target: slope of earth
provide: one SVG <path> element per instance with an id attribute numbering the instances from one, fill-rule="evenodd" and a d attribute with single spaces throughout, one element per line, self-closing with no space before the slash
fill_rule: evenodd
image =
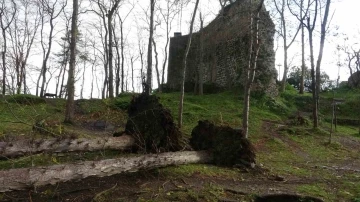
<path id="1" fill-rule="evenodd" d="M 358 126 L 339 124 L 329 144 L 329 134 L 330 124 L 326 118 L 322 120 L 320 129 L 312 129 L 309 108 L 309 95 L 300 95 L 288 88 L 286 93 L 275 99 L 255 95 L 252 99 L 250 115 L 250 138 L 257 150 L 257 169 L 251 170 L 240 168 L 226 168 L 209 165 L 184 165 L 101 178 L 92 177 L 76 182 L 61 183 L 25 191 L 8 192 L 0 194 L 0 201 L 164 201 L 259 201 L 256 197 L 277 193 L 285 202 L 288 194 L 315 197 L 324 201 L 360 201 L 360 137 L 358 133 Z M 78 101 L 77 122 L 75 126 L 64 126 L 63 130 L 71 134 L 88 137 L 108 135 L 114 131 L 121 131 L 126 121 L 125 109 L 132 95 L 127 95 L 114 100 Z M 237 128 L 241 127 L 242 99 L 239 92 L 227 92 L 219 94 L 197 96 L 189 94 L 185 96 L 183 133 L 188 137 L 199 119 L 208 119 L 217 124 L 228 125 Z M 28 105 L 9 102 L 1 102 L 0 107 L 4 113 L 0 113 L 0 131 L 3 139 L 18 138 L 27 138 L 32 135 L 31 129 L 38 117 L 45 117 L 47 121 L 55 119 L 61 124 L 64 104 L 63 100 L 46 100 L 46 103 Z M 118 157 L 124 155 L 117 151 L 85 152 L 84 153 L 55 155 L 51 154 L 43 154 L 4 161 L 0 162 L 1 170 L 13 167 L 25 167 Z M 162 104 L 172 110 L 175 120 L 177 116 L 178 93 L 160 94 Z M 92 129 L 92 122 L 103 120 L 110 123 L 117 129 L 109 129 L 107 124 L 100 132 Z M 324 105 L 321 112 L 323 117 L 329 117 L 331 112 Z M 12 112 L 7 109 L 14 104 L 19 108 L 12 107 Z M 15 118 L 15 113 L 23 113 Z M 36 134 L 37 138 L 45 134 Z M 326 94 L 322 99 L 329 99 Z"/>

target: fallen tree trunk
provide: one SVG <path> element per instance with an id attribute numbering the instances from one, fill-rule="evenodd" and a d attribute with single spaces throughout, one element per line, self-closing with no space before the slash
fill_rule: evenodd
<path id="1" fill-rule="evenodd" d="M 0 157 L 7 158 L 12 158 L 21 156 L 29 154 L 34 154 L 43 152 L 60 153 L 64 152 L 85 151 L 93 151 L 106 149 L 123 150 L 131 148 L 134 144 L 134 138 L 127 135 L 122 135 L 124 136 L 116 137 L 99 138 L 89 139 L 84 138 L 74 139 L 59 139 L 55 138 L 49 139 L 25 140 L 18 141 L 14 142 L 0 142 Z"/>
<path id="2" fill-rule="evenodd" d="M 212 161 L 212 156 L 206 151 L 183 151 L 181 152 L 173 152 L 157 154 L 151 154 L 133 157 L 122 158 L 97 161 L 87 161 L 80 163 L 74 164 L 54 165 L 54 166 L 30 168 L 12 169 L 5 171 L 0 171 L 0 192 L 3 192 L 15 190 L 21 190 L 29 188 L 73 180 L 79 180 L 90 176 L 103 177 L 126 172 L 135 172 L 144 169 L 148 169 L 167 166 L 194 163 L 208 163 Z"/>

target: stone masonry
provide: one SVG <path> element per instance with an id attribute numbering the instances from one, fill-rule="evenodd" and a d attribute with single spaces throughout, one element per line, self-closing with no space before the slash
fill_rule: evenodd
<path id="1" fill-rule="evenodd" d="M 206 83 L 214 84 L 223 88 L 230 88 L 238 86 L 242 86 L 242 69 L 248 66 L 249 44 L 249 0 L 238 0 L 229 5 L 207 26 L 200 32 L 193 34 L 192 42 L 187 62 L 186 83 L 196 84 L 198 77 L 198 71 L 200 67 L 204 68 L 204 74 L 202 79 Z M 260 14 L 260 22 L 259 26 L 260 34 L 260 48 L 257 71 L 253 89 L 267 91 L 272 94 L 270 91 L 276 91 L 276 83 L 275 54 L 273 50 L 273 39 L 275 31 L 274 25 L 267 11 L 263 9 Z M 168 87 L 176 90 L 180 88 L 184 54 L 188 38 L 188 35 L 184 36 L 178 36 L 171 38 L 170 43 L 168 75 Z M 203 45 L 201 46 L 201 40 Z"/>

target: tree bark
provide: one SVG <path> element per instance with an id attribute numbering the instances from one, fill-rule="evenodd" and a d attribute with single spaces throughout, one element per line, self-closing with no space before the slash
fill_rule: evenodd
<path id="1" fill-rule="evenodd" d="M 200 14 L 200 49 L 200 66 L 198 68 L 198 95 L 203 95 L 203 88 L 204 66 L 204 61 L 203 57 L 204 53 L 204 41 L 203 26 L 203 22 L 204 20 L 202 15 L 200 11 Z"/>
<path id="2" fill-rule="evenodd" d="M 50 2 L 46 2 L 42 1 L 41 3 L 43 7 L 43 8 L 47 13 L 49 15 L 50 19 L 49 24 L 50 22 L 50 30 L 48 40 L 48 47 L 46 51 L 45 57 L 43 59 L 42 67 L 42 71 L 41 71 L 43 79 L 42 82 L 40 94 L 41 97 L 44 97 L 44 91 L 46 79 L 47 66 L 47 62 L 49 58 L 52 46 L 54 26 L 54 21 L 59 15 L 63 10 L 67 4 L 67 0 L 63 5 L 60 6 L 60 10 L 56 13 L 54 13 L 57 6 L 57 0 L 50 8 Z M 45 54 L 45 49 L 43 45 L 42 46 Z M 42 23 L 44 23 L 43 20 Z"/>
<path id="3" fill-rule="evenodd" d="M 121 91 L 123 94 L 124 90 L 124 60 L 125 62 L 124 54 L 124 40 L 123 36 L 124 38 L 123 31 L 123 22 L 121 18 L 120 21 L 121 19 L 120 34 L 121 34 L 120 38 L 121 42 L 120 40 L 121 46 Z"/>
<path id="4" fill-rule="evenodd" d="M 305 68 L 306 68 L 305 63 L 305 42 L 304 25 L 302 21 L 301 22 L 301 41 L 302 59 L 301 74 L 300 85 L 300 89 L 299 93 L 302 94 L 304 94 L 304 86 Z M 300 5 L 300 19 L 303 20 L 303 12 L 304 0 L 301 0 Z"/>
<path id="5" fill-rule="evenodd" d="M 93 151 L 107 149 L 121 150 L 125 150 L 131 148 L 135 142 L 132 136 L 124 135 L 119 137 L 98 138 L 90 139 L 83 138 L 75 139 L 65 139 L 63 140 L 55 138 L 49 139 L 23 140 L 12 142 L 0 142 L 0 157 L 11 158 L 18 157 L 26 155 L 35 154 L 43 152 L 52 153 L 62 153 L 66 152 L 87 151 Z"/>
<path id="6" fill-rule="evenodd" d="M 134 79 L 134 63 L 136 59 L 134 59 L 134 56 L 131 56 L 130 60 L 131 64 L 131 73 L 132 87 L 132 92 L 135 92 Z"/>
<path id="7" fill-rule="evenodd" d="M 112 29 L 113 31 L 114 39 L 116 54 L 115 71 L 115 96 L 118 96 L 120 93 L 120 72 L 121 70 L 120 65 L 121 61 L 120 57 L 119 42 L 119 41 L 114 28 Z M 115 21 L 114 24 L 116 24 Z M 121 23 L 120 26 L 122 26 Z"/>
<path id="8" fill-rule="evenodd" d="M 150 31 L 148 45 L 148 50 L 147 61 L 148 65 L 147 70 L 147 77 L 145 89 L 145 93 L 148 95 L 150 95 L 152 90 L 152 45 L 154 24 L 153 20 L 154 16 L 154 14 L 155 0 L 151 0 L 150 3 L 150 26 L 149 33 Z"/>
<path id="9" fill-rule="evenodd" d="M 310 18 L 307 19 L 308 23 L 309 40 L 310 52 L 311 71 L 311 76 L 312 80 L 311 84 L 313 101 L 313 127 L 316 128 L 318 127 L 318 109 L 316 97 L 317 97 L 316 92 L 317 92 L 316 87 L 315 68 L 314 59 L 313 40 L 313 29 L 310 28 Z"/>
<path id="10" fill-rule="evenodd" d="M 139 170 L 156 168 L 168 166 L 195 163 L 208 163 L 212 161 L 211 155 L 205 151 L 184 151 L 180 152 L 173 152 L 157 154 L 151 154 L 134 157 L 111 159 L 96 161 L 86 161 L 81 163 L 73 164 L 58 165 L 43 167 L 12 169 L 5 171 L 0 171 L 0 192 L 4 192 L 16 190 L 21 190 L 34 187 L 57 183 L 83 179 L 92 176 L 101 177 L 110 176 L 116 174 L 128 172 L 135 172 Z"/>
<path id="11" fill-rule="evenodd" d="M 178 127 L 181 128 L 182 126 L 183 112 L 184 94 L 184 89 L 186 76 L 187 60 L 191 44 L 192 37 L 193 31 L 193 26 L 196 15 L 197 10 L 199 2 L 199 0 L 196 0 L 196 5 L 195 3 L 194 11 L 192 17 L 190 26 L 190 30 L 188 38 L 187 44 L 183 61 L 183 66 L 181 84 L 181 93 L 179 105 L 178 123 Z"/>
<path id="12" fill-rule="evenodd" d="M 320 70 L 323 53 L 325 41 L 326 33 L 326 31 L 328 24 L 327 24 L 330 6 L 331 0 L 327 0 L 326 4 L 325 11 L 321 25 L 321 26 L 320 47 L 317 61 L 316 68 L 316 98 L 317 106 L 319 106 L 319 96 L 321 89 L 321 74 Z"/>
<path id="13" fill-rule="evenodd" d="M 14 7 L 14 11 L 10 20 L 6 26 L 3 21 L 5 13 L 5 1 L 3 1 L 2 6 L 3 6 L 1 11 L 0 14 L 0 24 L 2 32 L 3 39 L 3 43 L 2 60 L 2 69 L 3 73 L 2 78 L 2 95 L 5 95 L 6 91 L 6 55 L 7 47 L 6 30 L 7 30 L 14 19 L 17 11 L 16 4 L 14 0 L 12 0 L 12 3 Z"/>
<path id="14" fill-rule="evenodd" d="M 6 91 L 6 50 L 7 52 L 6 36 L 5 29 L 2 28 L 3 42 L 2 60 L 2 68 L 3 72 L 2 79 L 2 95 L 5 95 Z M 2 19 L 0 19 L 1 21 L 1 26 L 3 27 Z"/>
<path id="15" fill-rule="evenodd" d="M 288 66 L 288 50 L 294 41 L 298 34 L 302 23 L 301 21 L 300 24 L 296 32 L 288 44 L 287 36 L 288 38 L 287 30 L 288 32 L 286 24 L 287 22 L 285 18 L 285 9 L 286 3 L 285 5 L 285 0 L 282 0 L 281 8 L 279 8 L 279 7 L 276 0 L 274 0 L 274 3 L 277 11 L 280 15 L 281 27 L 281 35 L 283 39 L 283 43 L 284 59 L 283 63 L 284 67 L 283 80 L 282 78 L 281 88 L 281 92 L 284 92 L 285 90 L 286 85 L 287 81 L 287 75 L 289 67 Z"/>
<path id="16" fill-rule="evenodd" d="M 154 37 L 152 40 L 154 48 L 155 56 L 155 67 L 157 78 L 157 80 L 159 92 L 160 93 L 162 92 L 161 87 L 160 77 L 158 61 L 158 54 L 155 39 L 154 41 Z"/>
<path id="17" fill-rule="evenodd" d="M 245 138 L 248 138 L 248 125 L 250 106 L 250 99 L 251 87 L 254 80 L 257 66 L 257 61 L 260 47 L 259 38 L 259 28 L 260 12 L 262 8 L 264 1 L 265 0 L 261 0 L 257 8 L 256 13 L 256 17 L 254 17 L 253 18 L 252 3 L 253 5 L 252 0 L 250 0 L 250 36 L 250 40 L 248 64 L 248 68 L 245 69 L 245 76 L 244 94 L 244 98 L 243 115 L 242 126 Z M 254 24 L 254 18 L 255 18 L 255 27 Z M 255 39 L 254 41 L 254 37 L 255 35 Z"/>
<path id="18" fill-rule="evenodd" d="M 73 123 L 74 115 L 74 111 L 75 105 L 74 107 L 75 81 L 75 70 L 76 50 L 76 45 L 77 39 L 76 41 L 78 31 L 77 27 L 78 13 L 78 0 L 73 0 L 73 10 L 72 19 L 71 32 L 70 53 L 70 62 L 68 75 L 67 90 L 68 97 L 66 105 L 65 119 L 64 122 L 69 123 Z"/>

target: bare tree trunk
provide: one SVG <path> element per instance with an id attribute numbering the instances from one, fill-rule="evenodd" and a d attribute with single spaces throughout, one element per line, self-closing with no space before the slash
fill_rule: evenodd
<path id="1" fill-rule="evenodd" d="M 181 87 L 180 91 L 181 91 L 179 106 L 178 123 L 178 127 L 180 128 L 182 127 L 183 117 L 183 112 L 184 94 L 184 90 L 186 75 L 187 63 L 187 59 L 189 52 L 190 49 L 193 32 L 193 26 L 195 19 L 198 6 L 199 2 L 199 0 L 196 0 L 196 2 L 193 13 L 190 26 L 190 30 L 188 38 L 187 44 L 183 61 L 183 68 L 181 77 Z"/>
<path id="2" fill-rule="evenodd" d="M 24 66 L 24 70 L 23 77 L 24 77 L 23 80 L 23 85 L 24 91 L 23 89 L 24 92 L 22 93 L 27 94 L 27 89 L 26 74 L 26 70 Z"/>
<path id="3" fill-rule="evenodd" d="M 311 84 L 313 101 L 313 127 L 316 128 L 318 127 L 318 109 L 316 97 L 317 97 L 316 92 L 317 92 L 316 87 L 315 68 L 314 59 L 313 40 L 313 29 L 310 28 L 310 18 L 307 19 L 308 23 L 309 40 L 310 52 L 311 71 L 311 76 L 312 80 Z"/>
<path id="4" fill-rule="evenodd" d="M 108 13 L 108 24 L 109 42 L 108 48 L 109 52 L 108 60 L 109 70 L 109 96 L 110 98 L 114 98 L 113 77 L 113 70 L 112 63 L 113 55 L 112 46 L 113 48 L 112 42 L 113 38 L 112 34 L 112 19 L 113 15 L 119 4 L 121 0 L 116 0 L 115 3 L 111 9 Z"/>
<path id="5" fill-rule="evenodd" d="M 120 30 L 121 34 L 121 42 L 120 40 L 121 44 L 121 92 L 124 92 L 124 60 L 125 62 L 124 55 L 124 40 L 123 35 L 124 37 L 123 32 L 123 23 L 121 19 L 120 18 L 121 22 Z"/>
<path id="6" fill-rule="evenodd" d="M 48 139 L 26 140 L 22 140 L 13 142 L 1 142 L 0 149 L 0 157 L 11 158 L 18 157 L 26 155 L 31 155 L 44 152 L 51 153 L 62 153 L 66 152 L 87 151 L 92 151 L 108 149 L 118 150 L 122 150 L 129 149 L 134 145 L 134 141 L 133 137 L 126 135 L 118 137 L 99 138 L 89 139 L 84 138 L 74 139 L 60 139 L 56 138 Z"/>
<path id="7" fill-rule="evenodd" d="M 82 81 L 80 95 L 80 99 L 83 99 L 83 93 L 84 89 L 85 77 L 86 63 L 84 60 L 83 64 L 83 68 Z"/>
<path id="8" fill-rule="evenodd" d="M 131 72 L 132 86 L 133 92 L 135 92 L 134 81 L 134 58 L 135 57 L 131 56 Z"/>
<path id="9" fill-rule="evenodd" d="M 121 63 L 120 54 L 119 45 L 119 41 L 114 28 L 113 27 L 113 31 L 115 46 L 116 53 L 115 74 L 115 96 L 119 95 L 120 93 L 120 79 Z"/>
<path id="10" fill-rule="evenodd" d="M 108 74 L 107 61 L 104 65 L 105 76 L 103 84 L 102 95 L 102 99 L 105 99 L 106 97 L 106 92 L 108 80 Z"/>
<path id="11" fill-rule="evenodd" d="M 140 75 L 140 80 L 142 84 L 143 76 L 144 78 L 144 73 L 143 68 L 144 70 L 144 65 L 143 54 L 144 54 L 141 48 L 140 41 L 139 44 L 139 48 L 140 60 L 141 64 Z"/>
<path id="12" fill-rule="evenodd" d="M 150 95 L 152 91 L 152 45 L 154 24 L 154 14 L 155 0 L 150 0 L 150 23 L 148 47 L 147 64 L 148 62 L 146 84 L 145 89 L 145 93 L 148 95 Z"/>
<path id="13" fill-rule="evenodd" d="M 57 75 L 56 85 L 56 89 L 55 94 L 59 97 L 60 97 L 59 93 L 58 95 L 59 89 L 58 90 L 60 83 L 60 78 L 62 74 L 63 68 L 62 64 L 60 67 L 60 71 L 58 77 Z"/>
<path id="14" fill-rule="evenodd" d="M 16 4 L 14 0 L 11 1 L 14 7 L 14 12 L 13 12 L 10 20 L 6 26 L 3 21 L 4 19 L 5 11 L 6 7 L 5 5 L 5 1 L 2 2 L 2 8 L 3 8 L 0 13 L 0 24 L 2 32 L 3 42 L 2 61 L 2 69 L 3 73 L 2 78 L 2 95 L 5 95 L 6 91 L 6 58 L 7 46 L 6 31 L 9 27 L 10 25 L 13 21 L 15 17 L 17 11 Z"/>
<path id="15" fill-rule="evenodd" d="M 305 63 L 305 41 L 304 26 L 303 22 L 299 22 L 301 23 L 301 41 L 302 59 L 301 73 L 300 86 L 300 94 L 304 94 L 304 86 L 305 68 L 306 68 Z M 303 14 L 304 0 L 301 0 L 300 5 L 300 19 L 304 20 L 303 19 Z"/>
<path id="16" fill-rule="evenodd" d="M 50 30 L 48 40 L 48 49 L 47 47 L 45 58 L 43 59 L 42 68 L 42 72 L 41 70 L 42 76 L 43 77 L 42 84 L 40 94 L 41 97 L 44 97 L 44 89 L 46 80 L 47 66 L 47 62 L 49 58 L 52 46 L 53 35 L 54 27 L 54 21 L 59 15 L 62 12 L 66 5 L 67 1 L 65 1 L 65 4 L 61 6 L 59 11 L 57 12 L 59 13 L 55 13 L 55 7 L 57 7 L 57 0 L 51 7 L 49 2 L 45 3 L 43 0 L 41 4 L 42 4 L 44 11 L 48 12 L 47 14 L 49 15 L 50 19 L 49 24 L 50 22 Z M 42 44 L 43 48 L 43 49 L 45 53 L 45 49 L 43 45 Z M 44 23 L 42 20 L 42 24 Z"/>
<path id="17" fill-rule="evenodd" d="M 170 34 L 172 26 L 172 21 L 173 21 L 175 17 L 176 11 L 174 13 L 174 9 L 172 9 L 176 4 L 176 2 L 167 1 L 166 13 L 164 14 L 160 8 L 160 12 L 166 24 L 166 43 L 164 49 L 164 58 L 162 66 L 162 73 L 161 84 L 164 84 L 165 80 L 165 72 L 166 66 L 168 59 L 168 48 L 170 40 Z M 159 92 L 161 90 L 162 92 L 162 86 L 160 86 L 159 88 Z"/>
<path id="18" fill-rule="evenodd" d="M 44 90 L 44 92 L 47 92 L 49 83 L 51 80 L 53 76 L 53 72 L 49 72 L 50 76 L 46 82 Z"/>
<path id="19" fill-rule="evenodd" d="M 113 88 L 113 70 L 112 63 L 113 55 L 112 46 L 113 48 L 112 41 L 112 37 L 113 39 L 112 32 L 112 22 L 111 24 L 112 19 L 112 15 L 111 11 L 109 11 L 108 16 L 108 27 L 109 37 L 108 52 L 109 50 L 108 63 L 109 79 L 108 81 L 109 97 L 112 98 L 114 97 Z"/>
<path id="20" fill-rule="evenodd" d="M 262 8 L 264 1 L 265 0 L 261 0 L 257 8 L 256 13 L 256 17 L 253 16 L 254 14 L 252 10 L 252 6 L 253 4 L 252 0 L 250 0 L 250 27 L 249 25 L 250 31 L 250 40 L 248 68 L 244 68 L 245 72 L 244 98 L 243 115 L 243 119 L 242 124 L 243 132 L 245 137 L 248 138 L 249 134 L 248 129 L 249 125 L 248 120 L 249 120 L 250 100 L 251 87 L 254 80 L 257 66 L 257 61 L 260 47 L 259 38 L 259 28 L 260 12 Z M 254 17 L 255 19 L 255 27 L 254 24 Z"/>
<path id="21" fill-rule="evenodd" d="M 22 81 L 24 84 L 24 94 L 26 94 L 26 68 L 27 63 L 30 53 L 35 37 L 37 32 L 38 26 L 39 25 L 35 24 L 35 28 L 34 28 L 32 36 L 31 37 L 30 33 L 26 36 L 28 43 L 27 42 L 26 52 L 25 56 L 21 62 L 20 60 L 21 66 L 21 76 L 20 83 L 18 91 L 18 95 L 20 93 L 21 89 L 20 90 Z"/>
<path id="22" fill-rule="evenodd" d="M 2 30 L 3 39 L 3 43 L 2 60 L 2 69 L 3 73 L 2 82 L 2 95 L 5 95 L 6 91 L 6 56 L 7 46 L 6 35 L 5 31 L 6 31 L 3 27 L 2 19 L 0 19 Z"/>
<path id="23" fill-rule="evenodd" d="M 91 76 L 92 79 L 91 86 L 90 99 L 93 99 L 93 95 L 94 81 L 94 71 L 95 61 L 92 65 L 91 69 L 92 77 Z"/>
<path id="24" fill-rule="evenodd" d="M 275 6 L 277 11 L 280 15 L 281 29 L 281 36 L 283 39 L 283 43 L 284 59 L 283 63 L 284 69 L 283 77 L 281 85 L 281 92 L 284 92 L 286 87 L 288 70 L 288 50 L 294 41 L 299 31 L 299 30 L 302 23 L 301 21 L 300 24 L 295 34 L 290 41 L 290 43 L 288 43 L 287 22 L 285 18 L 285 9 L 286 5 L 285 0 L 282 0 L 281 7 L 278 6 L 277 0 L 273 0 Z"/>
<path id="25" fill-rule="evenodd" d="M 3 192 L 15 190 L 21 190 L 33 187 L 43 186 L 44 185 L 83 179 L 92 176 L 103 177 L 126 172 L 135 172 L 139 170 L 157 168 L 172 165 L 176 165 L 196 163 L 210 163 L 212 159 L 211 155 L 205 151 L 184 151 L 180 152 L 173 152 L 157 154 L 151 154 L 134 157 L 102 160 L 100 161 L 87 161 L 76 164 L 54 165 L 55 166 L 28 168 L 12 169 L 5 171 L 0 171 L 0 192 Z"/>
<path id="26" fill-rule="evenodd" d="M 204 65 L 203 53 L 204 51 L 204 44 L 203 27 L 203 22 L 204 20 L 202 15 L 200 11 L 200 32 L 200 64 L 199 62 L 200 66 L 198 68 L 198 95 L 203 95 L 203 89 Z"/>
<path id="27" fill-rule="evenodd" d="M 59 98 L 61 98 L 64 93 L 63 90 L 64 86 L 65 78 L 66 69 L 68 61 L 67 57 L 66 55 L 66 60 L 63 68 L 64 68 L 63 70 L 62 79 L 60 87 Z"/>
<path id="28" fill-rule="evenodd" d="M 284 69 L 283 77 L 281 85 L 281 92 L 284 92 L 285 90 L 286 83 L 288 70 L 288 66 L 287 62 L 288 58 L 287 45 L 287 29 L 285 21 L 284 11 L 285 5 L 285 0 L 282 0 L 282 3 L 281 8 L 278 7 L 276 1 L 277 0 L 274 0 L 274 3 L 278 12 L 280 15 L 280 19 L 281 23 L 283 43 L 284 59 L 283 63 Z"/>
<path id="29" fill-rule="evenodd" d="M 325 11 L 321 25 L 321 29 L 320 46 L 317 62 L 316 67 L 316 98 L 317 106 L 319 106 L 319 96 L 321 89 L 321 79 L 320 70 L 323 53 L 325 40 L 326 35 L 326 31 L 328 24 L 327 25 L 330 6 L 331 0 L 327 0 L 326 3 Z"/>
<path id="30" fill-rule="evenodd" d="M 155 39 L 154 41 L 154 37 L 152 40 L 154 48 L 155 56 L 155 68 L 157 76 L 157 80 L 159 92 L 160 93 L 162 92 L 161 87 L 160 76 L 158 64 L 158 54 Z"/>
<path id="31" fill-rule="evenodd" d="M 112 13 L 110 13 L 111 11 L 108 14 L 108 30 L 109 34 L 108 54 L 108 71 L 109 76 L 108 83 L 109 97 L 112 98 L 114 97 L 113 92 L 113 70 L 112 63 L 113 55 L 112 46 L 113 48 L 112 41 L 112 27 L 111 23 L 112 17 Z"/>
<path id="32" fill-rule="evenodd" d="M 77 36 L 78 28 L 77 30 L 78 10 L 78 0 L 73 0 L 73 10 L 72 19 L 71 32 L 70 53 L 70 62 L 68 75 L 67 90 L 68 97 L 66 105 L 65 119 L 64 122 L 71 123 L 73 123 L 74 117 L 74 107 L 75 81 L 75 72 L 76 46 Z"/>
<path id="33" fill-rule="evenodd" d="M 165 47 L 164 52 L 164 59 L 162 67 L 162 73 L 161 84 L 164 84 L 165 80 L 165 70 L 168 58 L 168 47 L 170 39 L 169 36 L 169 32 L 168 30 L 167 32 L 167 38 Z M 160 85 L 159 90 L 159 91 L 161 90 L 162 92 L 162 85 Z M 167 25 L 167 31 L 168 29 L 168 26 L 170 25 Z"/>

